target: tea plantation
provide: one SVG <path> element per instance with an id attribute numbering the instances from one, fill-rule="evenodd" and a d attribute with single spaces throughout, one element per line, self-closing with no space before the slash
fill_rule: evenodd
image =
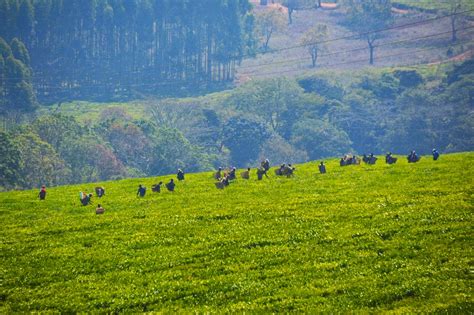
<path id="1" fill-rule="evenodd" d="M 317 162 L 298 165 L 294 178 L 279 178 L 274 175 L 257 182 L 254 170 L 250 180 L 238 179 L 224 190 L 216 190 L 211 173 L 187 174 L 184 182 L 177 183 L 176 192 L 151 193 L 151 185 L 176 176 L 126 180 L 102 183 L 107 194 L 89 206 L 80 206 L 78 191 L 92 192 L 96 184 L 49 188 L 46 201 L 37 200 L 38 190 L 0 193 L 0 313 L 49 312 L 140 312 L 145 311 L 184 312 L 350 312 L 433 312 L 470 313 L 474 312 L 473 293 L 473 241 L 474 153 L 441 155 L 439 162 L 425 155 L 418 164 L 409 164 L 402 155 L 396 165 L 386 165 L 381 156 L 377 164 L 340 167 L 337 160 L 327 161 L 328 174 L 317 173 Z M 145 184 L 149 190 L 143 199 L 136 196 L 137 184 Z M 95 215 L 96 203 L 101 203 L 105 209 L 104 215 Z"/>

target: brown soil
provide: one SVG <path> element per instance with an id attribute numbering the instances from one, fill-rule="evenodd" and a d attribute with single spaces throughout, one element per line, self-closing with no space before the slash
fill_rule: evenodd
<path id="1" fill-rule="evenodd" d="M 334 10 L 338 8 L 340 6 L 336 3 L 326 3 L 322 2 L 321 4 L 321 8 L 327 10 Z"/>
<path id="2" fill-rule="evenodd" d="M 442 63 L 451 62 L 461 62 L 469 59 L 473 57 L 474 57 L 474 49 L 472 49 L 465 52 L 448 59 L 441 61 L 430 63 L 428 64 L 431 65 L 437 65 Z"/>
<path id="3" fill-rule="evenodd" d="M 407 14 L 411 12 L 409 10 L 405 10 L 392 7 L 391 10 L 393 13 L 398 14 Z"/>

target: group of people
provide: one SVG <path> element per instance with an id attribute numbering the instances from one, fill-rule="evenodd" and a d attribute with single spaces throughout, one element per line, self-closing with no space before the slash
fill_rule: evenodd
<path id="1" fill-rule="evenodd" d="M 294 175 L 295 167 L 292 166 L 292 164 L 281 164 L 279 168 L 275 170 L 275 175 L 280 176 L 287 176 L 288 178 Z"/>
<path id="2" fill-rule="evenodd" d="M 391 152 L 390 152 L 386 154 L 385 158 L 386 164 L 394 164 L 396 163 L 398 159 L 397 157 L 393 157 Z"/>
<path id="3" fill-rule="evenodd" d="M 137 196 L 141 197 L 145 197 L 145 196 L 147 189 L 146 187 L 140 184 L 137 191 Z M 176 185 L 173 179 L 169 179 L 171 180 L 167 183 L 165 185 L 168 191 L 173 192 L 174 192 L 174 190 Z M 157 184 L 153 184 L 152 187 L 152 192 L 155 192 L 160 193 L 161 191 L 161 187 L 163 184 L 163 182 L 161 181 Z M 181 180 L 184 180 L 184 176 L 183 179 Z"/>
<path id="4" fill-rule="evenodd" d="M 341 157 L 340 162 L 340 166 L 355 165 L 359 165 L 360 163 L 360 158 L 359 158 L 355 155 L 349 156 L 351 155 L 344 155 L 344 157 Z"/>
<path id="5" fill-rule="evenodd" d="M 375 154 L 371 153 L 368 157 L 366 154 L 364 154 L 362 159 L 364 162 L 365 163 L 370 165 L 374 165 L 376 162 L 378 158 L 373 155 Z"/>
<path id="6" fill-rule="evenodd" d="M 232 167 L 224 171 L 221 166 L 214 174 L 214 178 L 218 181 L 214 184 L 218 189 L 222 189 L 230 185 L 231 181 L 236 180 L 236 168 Z M 276 176 L 285 176 L 289 177 L 293 176 L 295 169 L 291 164 L 281 164 L 279 168 L 275 169 Z M 258 180 L 262 180 L 264 175 L 268 178 L 267 172 L 270 170 L 270 161 L 265 158 L 260 164 L 256 172 Z M 356 165 L 360 164 L 360 159 L 355 155 L 346 155 L 340 159 L 340 166 L 352 165 Z M 80 192 L 79 196 L 81 204 L 85 206 L 92 204 L 92 193 Z M 408 163 L 416 163 L 421 159 L 413 149 L 407 157 Z M 377 159 L 372 152 L 368 157 L 365 153 L 362 160 L 368 164 L 375 164 Z M 392 156 L 391 151 L 385 155 L 385 162 L 388 164 L 396 164 L 397 158 Z M 105 187 L 99 186 L 94 188 L 97 196 L 99 199 L 105 195 Z M 147 188 L 140 184 L 137 191 L 137 196 L 141 197 L 145 197 Z M 176 185 L 173 178 L 165 185 L 168 191 L 174 192 Z M 38 196 L 40 200 L 46 200 L 46 187 L 43 185 L 40 190 Z M 161 187 L 164 182 L 152 185 L 152 192 L 161 192 Z M 180 169 L 177 170 L 177 179 L 182 182 L 185 178 L 185 173 Z M 240 174 L 243 179 L 250 179 L 250 173 L 251 169 L 249 168 Z M 318 166 L 319 171 L 322 175 L 326 173 L 326 167 L 323 161 Z M 434 148 L 432 151 L 433 160 L 438 160 L 441 154 Z M 103 214 L 105 210 L 99 203 L 95 213 L 99 214 Z"/>
<path id="7" fill-rule="evenodd" d="M 92 204 L 92 200 L 93 194 L 91 193 L 86 193 L 81 191 L 79 194 L 80 201 L 83 206 L 86 206 Z M 96 186 L 95 189 L 96 196 L 101 199 L 105 194 L 105 188 L 101 186 Z M 103 214 L 105 210 L 99 203 L 96 209 L 96 214 Z"/>
<path id="8" fill-rule="evenodd" d="M 346 155 L 340 159 L 340 166 L 352 165 L 356 165 L 360 164 L 360 159 L 355 155 L 349 156 L 351 155 Z M 373 153 L 369 155 L 364 154 L 362 160 L 367 164 L 374 165 L 378 159 Z M 413 149 L 407 157 L 408 163 L 414 163 L 418 162 L 421 158 Z M 395 164 L 399 158 L 393 156 L 391 152 L 388 152 L 385 157 L 385 162 L 388 164 Z M 432 149 L 433 160 L 437 161 L 440 155 L 439 152 L 435 149 Z"/>
<path id="9" fill-rule="evenodd" d="M 235 180 L 237 178 L 236 175 L 236 169 L 237 168 L 233 167 L 227 170 L 222 170 L 224 169 L 220 166 L 216 172 L 215 172 L 213 177 L 217 181 L 214 183 L 217 189 L 223 189 L 226 187 L 230 185 L 231 181 Z M 249 174 L 247 173 L 246 177 L 249 178 Z M 248 169 L 249 173 L 250 169 Z M 243 174 L 243 178 L 245 178 L 244 176 Z"/>

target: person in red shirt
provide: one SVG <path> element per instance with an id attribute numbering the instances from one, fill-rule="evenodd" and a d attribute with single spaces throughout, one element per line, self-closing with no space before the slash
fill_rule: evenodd
<path id="1" fill-rule="evenodd" d="M 46 194 L 46 189 L 44 185 L 41 188 L 40 193 L 39 191 L 39 195 L 38 195 L 40 200 L 45 200 Z"/>

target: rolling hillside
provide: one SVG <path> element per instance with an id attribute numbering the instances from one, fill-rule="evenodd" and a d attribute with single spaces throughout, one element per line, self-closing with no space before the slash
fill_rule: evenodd
<path id="1" fill-rule="evenodd" d="M 258 79 L 284 76 L 293 77 L 318 74 L 322 71 L 357 70 L 359 69 L 422 65 L 453 60 L 457 56 L 463 60 L 472 56 L 474 37 L 473 29 L 474 23 L 471 17 L 473 6 L 469 1 L 463 2 L 462 8 L 467 14 L 456 21 L 459 32 L 459 40 L 455 43 L 451 42 L 450 19 L 446 17 L 449 13 L 444 8 L 449 5 L 449 1 L 424 1 L 400 0 L 392 3 L 409 7 L 405 10 L 393 9 L 393 25 L 386 31 L 380 32 L 381 38 L 376 41 L 375 62 L 371 67 L 368 63 L 368 51 L 367 42 L 362 38 L 350 37 L 353 33 L 344 23 L 347 14 L 345 5 L 341 5 L 334 9 L 321 9 L 307 8 L 295 11 L 293 23 L 284 29 L 273 33 L 269 43 L 270 48 L 268 53 L 260 53 L 254 58 L 245 58 L 237 70 L 236 84 Z M 301 41 L 305 33 L 316 25 L 322 23 L 328 26 L 329 32 L 327 42 L 319 55 L 316 68 L 311 68 L 311 59 L 307 47 L 303 46 Z M 260 6 L 256 0 L 254 12 L 258 13 L 267 10 L 275 10 L 274 6 Z"/>
<path id="2" fill-rule="evenodd" d="M 176 192 L 149 193 L 143 198 L 135 197 L 138 184 L 144 184 L 150 189 L 152 184 L 172 177 L 136 179 L 102 183 L 106 189 L 106 196 L 99 201 L 107 211 L 99 216 L 95 214 L 96 197 L 93 206 L 81 207 L 78 198 L 78 191 L 92 191 L 95 184 L 49 188 L 46 201 L 36 200 L 37 191 L 0 193 L 1 245 L 0 313 L 37 311 L 80 312 L 192 311 L 203 312 L 243 311 L 250 312 L 325 312 L 372 311 L 469 313 L 474 309 L 472 286 L 472 233 L 474 153 L 443 155 L 437 163 L 425 156 L 418 164 L 408 164 L 402 156 L 398 164 L 388 166 L 380 158 L 377 165 L 339 167 L 337 159 L 327 162 L 328 174 L 317 174 L 317 162 L 298 165 L 295 178 L 278 178 L 273 175 L 258 182 L 254 173 L 249 181 L 238 179 L 223 191 L 214 189 L 211 173 L 187 174 L 185 182 L 177 184 Z"/>

